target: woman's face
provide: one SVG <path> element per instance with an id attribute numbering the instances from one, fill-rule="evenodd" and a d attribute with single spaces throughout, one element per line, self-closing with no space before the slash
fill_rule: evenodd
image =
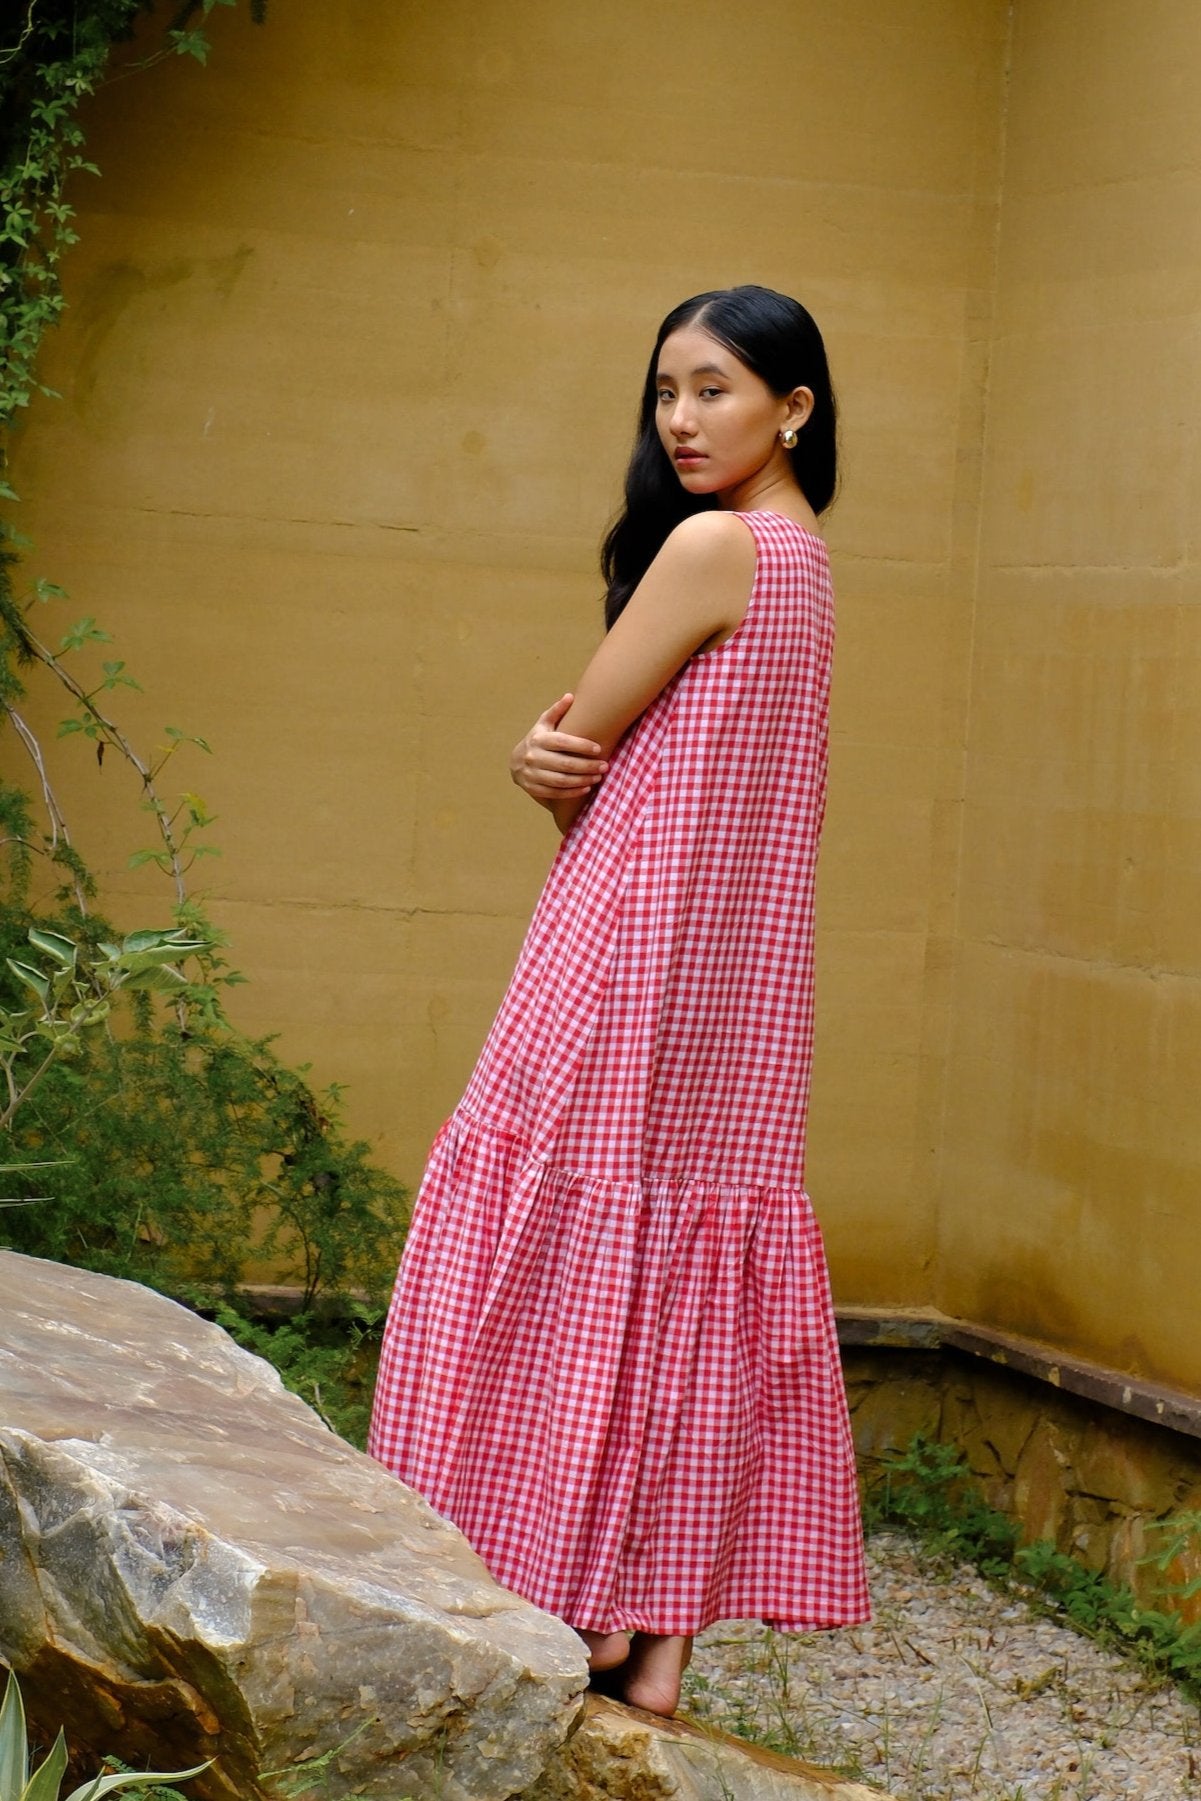
<path id="1" fill-rule="evenodd" d="M 656 424 L 661 442 L 687 492 L 698 495 L 716 494 L 730 505 L 738 505 L 749 483 L 752 495 L 758 486 L 755 477 L 794 479 L 779 434 L 787 425 L 801 425 L 813 401 L 805 389 L 781 399 L 732 352 L 697 325 L 689 325 L 671 334 L 662 345 L 658 359 Z"/>

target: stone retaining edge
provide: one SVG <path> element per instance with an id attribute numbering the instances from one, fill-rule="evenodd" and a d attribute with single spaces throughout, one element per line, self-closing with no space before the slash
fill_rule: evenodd
<path id="1" fill-rule="evenodd" d="M 1051 1344 L 982 1327 L 932 1309 L 889 1309 L 845 1305 L 835 1308 L 839 1345 L 930 1351 L 951 1348 L 1020 1372 L 1123 1413 L 1201 1440 L 1201 1397 L 1067 1355 Z"/>

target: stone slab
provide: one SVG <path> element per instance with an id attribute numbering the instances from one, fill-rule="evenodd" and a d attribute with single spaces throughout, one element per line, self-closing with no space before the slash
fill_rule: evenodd
<path id="1" fill-rule="evenodd" d="M 806 1763 L 755 1747 L 681 1719 L 664 1721 L 641 1711 L 590 1695 L 581 1727 L 521 1801 L 733 1801 L 882 1801 L 882 1791 L 850 1781 Z"/>

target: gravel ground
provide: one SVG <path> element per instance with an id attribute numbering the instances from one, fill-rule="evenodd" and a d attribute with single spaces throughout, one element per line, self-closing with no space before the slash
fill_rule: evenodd
<path id="1" fill-rule="evenodd" d="M 756 1623 L 723 1623 L 698 1638 L 681 1711 L 884 1788 L 899 1801 L 1201 1801 L 1201 1715 L 1172 1685 L 1148 1682 L 1135 1666 L 989 1587 L 970 1566 L 932 1572 L 911 1539 L 882 1532 L 869 1541 L 868 1555 L 875 1619 L 871 1626 L 792 1638 L 772 1634 Z"/>

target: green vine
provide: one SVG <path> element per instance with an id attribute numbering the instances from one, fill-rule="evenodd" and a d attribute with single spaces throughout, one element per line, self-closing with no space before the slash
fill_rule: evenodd
<path id="1" fill-rule="evenodd" d="M 35 395 L 58 398 L 37 376 L 37 361 L 45 331 L 59 321 L 64 305 L 60 271 L 64 256 L 78 239 L 69 185 L 72 177 L 101 173 L 87 158 L 80 108 L 104 81 L 113 45 L 131 38 L 139 15 L 154 12 L 153 0 L 22 0 L 15 20 L 0 37 L 0 499 L 13 504 L 19 498 L 9 480 L 9 437 L 14 421 Z M 0 703 L 19 701 L 23 691 L 18 672 L 39 661 L 60 675 L 28 624 L 27 611 L 14 590 L 19 554 L 31 547 L 10 519 L 0 524 L 0 623 L 4 631 Z M 121 74 L 143 70 L 174 54 L 206 62 L 210 47 L 204 25 L 217 6 L 234 7 L 238 0 L 186 0 L 170 10 L 161 44 Z M 41 580 L 34 585 L 33 599 L 62 598 L 61 588 Z M 251 0 L 250 15 L 260 23 L 265 17 L 265 0 Z"/>
<path id="2" fill-rule="evenodd" d="M 82 103 L 103 82 L 113 44 L 131 37 L 138 14 L 152 12 L 154 0 L 25 0 L 0 44 L 0 405 L 0 431 L 36 392 L 50 393 L 35 377 L 36 362 L 44 331 L 58 321 L 64 304 L 59 273 L 64 254 L 77 240 L 67 182 L 78 173 L 100 174 L 84 154 L 85 135 L 78 114 Z M 203 24 L 217 6 L 234 6 L 237 0 L 192 0 L 172 10 L 162 45 L 123 73 L 144 69 L 173 54 L 205 62 L 210 48 Z M 250 14 L 262 22 L 266 0 L 254 0 Z"/>
<path id="3" fill-rule="evenodd" d="M 113 710 L 122 692 L 138 685 L 91 614 L 55 632 L 41 622 L 68 597 L 53 581 L 37 579 L 18 591 L 20 558 L 30 547 L 11 519 L 0 524 L 0 713 L 30 760 L 32 789 L 0 781 L 0 1158 L 15 1194 L 5 1195 L 4 1239 L 18 1248 L 145 1280 L 179 1293 L 195 1281 L 230 1293 L 254 1261 L 297 1275 L 306 1308 L 335 1289 L 381 1292 L 395 1260 L 404 1191 L 342 1132 L 337 1087 L 319 1093 L 277 1057 L 269 1039 L 248 1040 L 224 1010 L 227 990 L 243 978 L 223 958 L 223 939 L 187 885 L 196 860 L 212 854 L 209 811 L 199 794 L 166 790 L 180 751 L 209 751 L 203 738 L 168 725 L 157 748 L 139 749 Z M 154 7 L 153 0 L 22 0 L 15 23 L 0 28 L 0 497 L 11 506 L 19 499 L 8 477 L 8 437 L 34 396 L 56 398 L 36 374 L 40 345 L 64 308 L 60 269 L 76 238 L 73 182 L 100 173 L 86 155 L 81 106 L 110 77 L 109 54 Z M 125 766 L 155 836 L 131 861 L 160 869 L 170 882 L 173 925 L 121 936 L 98 912 L 95 882 L 76 848 L 35 731 L 24 714 L 25 682 L 51 678 L 68 704 L 58 732 Z M 169 7 L 147 54 L 121 64 L 121 80 L 178 54 L 206 62 L 210 14 L 238 0 L 187 0 Z M 34 1176 L 50 1168 L 49 1194 L 31 1194 Z M 263 23 L 266 0 L 248 0 L 252 20 Z"/>

